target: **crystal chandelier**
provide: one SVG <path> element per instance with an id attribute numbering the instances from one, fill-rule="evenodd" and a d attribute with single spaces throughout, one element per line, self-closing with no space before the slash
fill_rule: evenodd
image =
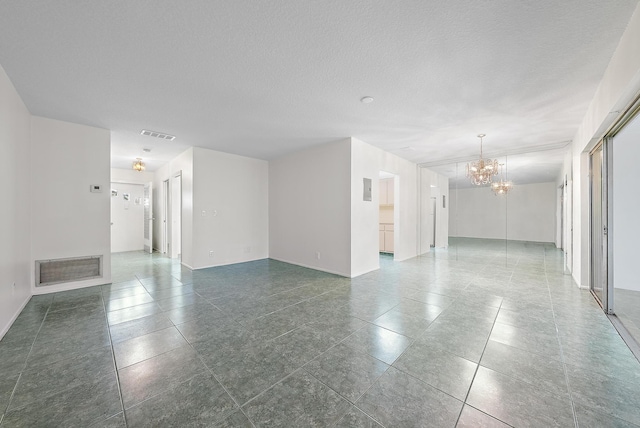
<path id="1" fill-rule="evenodd" d="M 466 168 L 466 176 L 470 179 L 472 184 L 477 185 L 485 185 L 492 182 L 492 177 L 498 173 L 498 164 L 497 160 L 488 160 L 482 158 L 482 141 L 486 134 L 479 134 L 480 142 L 480 157 L 478 160 L 469 162 Z"/>
<path id="2" fill-rule="evenodd" d="M 495 182 L 491 184 L 491 188 L 495 195 L 501 195 L 506 194 L 513 189 L 513 183 L 504 179 L 504 175 L 502 174 L 499 182 Z M 505 164 L 500 164 L 501 170 L 502 173 L 502 166 Z"/>
<path id="3" fill-rule="evenodd" d="M 136 158 L 136 161 L 134 161 L 132 168 L 137 171 L 141 172 L 145 169 L 145 165 L 142 161 L 142 158 Z"/>

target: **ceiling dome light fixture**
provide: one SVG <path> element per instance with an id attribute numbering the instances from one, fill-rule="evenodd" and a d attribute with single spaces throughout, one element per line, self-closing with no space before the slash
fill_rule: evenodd
<path id="1" fill-rule="evenodd" d="M 501 177 L 499 182 L 491 184 L 491 188 L 495 195 L 504 195 L 513 189 L 513 183 L 505 180 L 505 175 L 501 174 Z M 502 166 L 505 164 L 500 164 L 501 171 L 502 173 Z"/>
<path id="2" fill-rule="evenodd" d="M 136 158 L 136 161 L 133 162 L 133 164 L 132 168 L 137 171 L 140 172 L 141 172 L 145 169 L 145 165 L 142 161 L 142 158 Z"/>
<path id="3" fill-rule="evenodd" d="M 479 134 L 477 138 L 480 138 L 480 158 L 476 161 L 469 162 L 466 167 L 466 176 L 470 179 L 472 184 L 477 185 L 482 185 L 491 184 L 493 176 L 498 174 L 498 164 L 497 160 L 487 160 L 482 158 L 482 145 L 483 139 L 487 134 Z"/>
<path id="4" fill-rule="evenodd" d="M 366 96 L 360 99 L 361 102 L 366 104 L 371 103 L 374 101 L 374 98 L 370 96 Z"/>

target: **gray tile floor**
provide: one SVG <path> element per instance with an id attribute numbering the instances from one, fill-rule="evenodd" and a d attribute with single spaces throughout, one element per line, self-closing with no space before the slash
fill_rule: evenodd
<path id="1" fill-rule="evenodd" d="M 616 314 L 627 330 L 635 339 L 638 342 L 640 342 L 640 291 L 635 291 L 617 288 L 614 288 L 614 306 Z"/>
<path id="2" fill-rule="evenodd" d="M 133 427 L 142 426 L 235 426 L 444 427 L 503 426 L 617 427 L 640 426 L 640 365 L 588 292 L 578 290 L 561 268 L 561 253 L 549 245 L 511 242 L 506 255 L 504 243 L 482 240 L 459 240 L 451 248 L 398 264 L 383 256 L 381 270 L 351 280 L 274 261 L 261 261 L 191 272 L 167 258 L 136 253 L 115 254 L 113 258 L 113 284 L 33 298 L 0 344 L 0 406 L 2 427 L 27 426 Z"/>

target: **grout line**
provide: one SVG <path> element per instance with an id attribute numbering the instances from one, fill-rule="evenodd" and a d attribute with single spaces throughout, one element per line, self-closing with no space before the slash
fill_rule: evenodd
<path id="1" fill-rule="evenodd" d="M 27 364 L 29 357 L 30 357 L 38 337 L 46 319 L 49 314 L 52 303 L 53 305 L 54 298 L 53 296 L 50 304 L 41 322 L 37 332 L 31 345 L 23 366 L 20 372 L 21 374 L 26 368 Z"/>
<path id="2" fill-rule="evenodd" d="M 100 294 L 103 306 L 104 315 L 106 323 L 107 330 L 109 337 L 109 342 L 111 350 L 112 356 L 112 361 L 118 390 L 121 407 L 123 415 L 123 419 L 125 423 L 125 426 L 128 426 L 127 418 L 125 410 L 124 405 L 121 386 L 119 376 L 118 368 L 115 359 L 114 343 L 113 342 L 110 330 L 110 325 L 108 320 L 105 300 L 101 289 L 101 293 Z"/>
<path id="3" fill-rule="evenodd" d="M 487 337 L 486 341 L 479 359 L 473 376 L 465 397 L 463 401 L 463 405 L 456 421 L 456 426 L 459 421 L 465 406 L 467 405 L 467 401 L 476 376 L 481 366 L 481 363 L 493 330 L 495 326 L 497 318 L 499 314 L 502 307 L 502 301 L 495 315 L 491 329 Z M 491 415 L 490 416 L 498 421 L 499 419 Z"/>
<path id="4" fill-rule="evenodd" d="M 610 315 L 606 315 L 617 331 L 634 356 L 640 364 L 640 344 L 637 339 L 631 334 L 619 317 L 614 314 Z"/>
<path id="5" fill-rule="evenodd" d="M 299 367 L 281 379 L 273 385 L 261 392 L 254 397 L 247 401 L 244 405 L 248 403 L 252 402 L 258 397 L 273 389 L 275 386 L 280 384 L 284 381 L 292 376 L 296 373 L 305 373 L 317 380 L 321 384 L 333 391 L 341 397 L 346 398 L 341 395 L 337 392 L 311 374 L 306 368 L 308 366 L 309 362 L 314 360 L 325 354 L 335 347 L 339 344 L 344 342 L 348 337 L 356 332 L 351 332 L 350 334 L 340 341 L 336 343 L 323 352 L 317 355 L 309 361 Z M 185 340 L 189 346 L 193 349 L 197 356 L 208 372 L 212 375 L 214 379 L 219 382 L 223 389 L 229 396 L 233 402 L 237 405 L 237 409 L 230 412 L 227 416 L 229 416 L 239 409 L 242 413 L 249 421 L 253 426 L 253 423 L 239 404 L 224 386 L 220 381 L 218 377 L 208 365 L 204 363 L 201 355 L 195 349 L 191 343 L 184 338 L 184 335 L 178 330 L 181 335 Z M 466 394 L 460 414 L 458 416 L 458 421 L 462 413 L 462 409 L 467 405 L 466 402 L 469 396 L 471 387 L 472 386 L 480 366 L 480 363 L 485 352 L 492 331 L 497 321 L 497 317 L 499 314 L 503 303 L 501 303 L 495 316 L 493 322 L 492 326 L 484 346 L 480 359 L 478 363 L 469 387 Z M 466 284 L 462 290 L 472 290 L 472 285 L 473 279 L 477 279 L 484 275 L 487 273 L 491 273 L 487 265 L 479 264 L 473 268 L 476 272 L 472 279 L 467 284 L 465 280 L 461 282 Z M 113 351 L 113 347 L 114 345 L 111 336 L 110 330 L 108 331 L 109 335 L 112 352 L 112 357 L 114 365 L 116 369 L 116 380 L 118 383 L 118 388 L 120 395 L 120 399 L 123 413 L 123 417 L 126 425 L 126 415 L 124 412 L 124 408 L 121 389 L 119 381 L 119 377 L 116 364 L 115 363 L 115 354 Z M 352 403 L 347 398 L 347 401 L 351 404 L 352 408 L 357 409 L 372 419 L 376 420 L 375 418 L 365 412 L 356 405 L 356 402 L 361 399 L 363 395 L 364 395 L 375 386 L 380 378 L 379 376 L 366 390 L 363 394 L 362 394 Z M 406 353 L 408 349 L 416 343 L 416 338 L 409 338 L 410 342 L 409 346 L 395 359 L 394 363 L 389 364 L 385 363 L 389 366 L 393 366 L 393 364 Z M 549 279 L 547 275 L 546 268 L 546 249 L 545 251 L 545 281 L 547 286 L 547 290 L 550 296 L 551 295 L 549 283 Z M 407 374 L 409 376 L 413 378 L 417 379 L 421 382 L 426 384 L 433 388 L 439 390 L 426 382 L 423 381 L 410 374 L 398 369 L 394 366 L 395 369 Z M 433 324 L 437 320 L 448 307 L 449 306 L 445 306 L 442 311 L 437 317 L 430 321 L 429 326 Z M 105 312 L 105 317 L 107 313 L 106 308 L 105 297 L 103 293 L 101 293 L 103 305 Z M 456 292 L 456 296 L 451 299 L 455 302 L 461 297 L 460 292 Z M 136 406 L 158 395 L 167 391 L 166 389 L 160 393 L 148 398 L 148 399 L 136 404 Z M 239 325 L 244 327 L 243 325 L 230 317 L 229 317 L 224 310 L 225 316 Z M 192 379 L 196 376 L 202 375 L 206 373 L 206 371 L 203 371 L 196 374 L 188 379 Z M 220 309 L 214 304 L 210 300 L 202 298 L 214 307 Z M 512 269 L 509 277 L 509 281 L 511 281 L 514 275 L 514 270 Z M 39 333 L 44 323 L 44 318 L 36 335 L 36 338 Z M 302 301 L 310 300 L 314 298 L 320 296 L 316 295 Z M 172 324 L 176 329 L 179 324 L 175 324 L 174 322 L 170 320 Z M 375 325 L 371 322 L 366 320 L 362 320 L 370 325 Z M 520 261 L 520 258 L 517 258 L 515 266 L 517 266 Z M 335 287 L 325 292 L 328 293 L 332 290 L 338 289 L 338 287 Z M 365 352 L 358 350 L 361 354 L 370 355 Z M 309 323 L 305 323 L 297 326 L 296 328 L 298 328 Z M 399 305 L 394 305 L 389 311 L 393 310 L 395 308 Z M 289 306 L 293 306 L 303 302 L 301 301 Z M 401 303 L 405 297 L 399 297 Z M 45 319 L 49 312 L 49 307 L 45 315 Z M 277 311 L 273 311 L 276 312 L 288 308 L 288 306 Z M 2 415 L 0 415 L 0 424 L 2 421 Z M 349 315 L 359 319 L 359 318 L 353 315 L 349 314 Z M 194 291 L 198 296 L 202 297 L 195 291 Z M 108 320 L 107 321 L 107 327 L 109 327 Z M 555 312 L 554 314 L 554 323 L 555 321 Z M 299 287 L 295 287 L 294 289 L 301 288 Z M 494 260 L 498 256 L 494 256 Z M 274 338 L 269 341 L 276 340 Z M 563 366 L 564 364 L 564 356 L 563 358 Z M 565 371 L 565 379 L 566 377 L 566 369 Z M 422 302 L 421 303 L 426 305 L 426 303 Z M 557 323 L 556 325 L 556 332 L 557 330 Z M 385 328 L 385 327 L 378 326 L 378 327 Z M 428 326 L 423 332 L 427 330 Z M 32 349 L 34 344 L 32 342 Z M 389 278 L 393 281 L 392 277 Z M 452 296 L 446 296 L 450 298 Z M 320 295 L 325 294 L 325 293 L 322 293 Z M 165 311 L 159 312 L 164 313 Z M 154 302 L 156 300 L 154 297 Z M 286 291 L 281 292 L 285 293 Z M 401 334 L 396 332 L 394 333 Z M 355 330 L 357 331 L 361 329 Z M 35 344 L 35 338 L 34 341 Z"/>
<path id="6" fill-rule="evenodd" d="M 18 378 L 17 379 L 6 406 L 0 418 L 0 424 L 4 418 L 4 416 L 7 412 L 15 395 L 18 385 L 27 366 L 27 363 L 32 352 L 36 341 L 38 337 L 46 319 L 49 313 L 51 305 L 53 304 L 55 294 L 53 295 L 45 314 L 35 335 L 28 352 L 23 365 L 18 374 Z"/>
<path id="7" fill-rule="evenodd" d="M 576 411 L 572 392 L 569 380 L 566 366 L 567 364 L 565 359 L 561 340 L 556 319 L 555 307 L 551 293 L 551 290 L 547 272 L 546 253 L 546 247 L 543 252 L 544 256 L 544 261 L 545 281 L 547 286 L 547 290 L 549 297 L 553 319 L 556 331 L 556 335 L 559 347 L 560 354 L 565 380 L 569 394 L 572 412 L 575 428 L 579 428 L 579 424 Z"/>
<path id="8" fill-rule="evenodd" d="M 6 406 L 2 413 L 1 415 L 0 413 L 0 426 L 3 420 L 5 415 L 8 411 L 11 403 L 18 387 L 18 385 L 22 377 L 22 372 L 20 372 L 17 377 L 16 382 L 13 388 L 10 396 Z"/>
<path id="9" fill-rule="evenodd" d="M 38 337 L 46 319 L 49 313 L 50 308 L 53 303 L 54 298 L 52 295 L 51 301 L 40 324 L 32 342 L 26 357 L 24 363 L 21 368 L 17 379 L 6 406 L 4 410 L 0 416 L 0 425 L 3 419 L 9 408 L 13 399 L 19 383 L 26 368 L 29 357 L 30 356 L 36 341 Z"/>
<path id="10" fill-rule="evenodd" d="M 224 385 L 218 375 L 207 365 L 198 351 L 194 347 L 192 343 L 188 341 L 181 331 L 177 328 L 177 324 L 170 320 L 174 327 L 182 337 L 188 345 L 195 353 L 197 357 L 206 369 L 214 378 L 237 407 L 237 410 L 241 411 L 254 428 L 255 428 L 255 425 L 242 408 L 242 407 L 229 391 Z M 231 412 L 225 417 L 226 418 L 216 422 L 220 423 L 229 417 L 233 412 Z M 198 375 L 199 373 L 190 378 L 189 380 Z"/>
<path id="11" fill-rule="evenodd" d="M 307 374 L 324 386 L 334 392 L 340 397 L 347 401 L 351 406 L 349 410 L 354 407 L 370 418 L 384 427 L 383 423 L 375 418 L 375 417 L 367 413 L 356 405 L 356 404 L 377 382 L 387 371 L 389 369 L 387 368 L 366 390 L 360 395 L 358 397 L 355 401 L 351 402 L 352 401 L 328 385 L 323 382 L 312 374 L 305 370 L 306 375 Z M 336 423 L 343 419 L 345 415 L 349 412 L 347 411 L 341 418 L 336 421 Z M 302 369 L 306 364 L 299 368 Z M 388 366 L 391 367 L 391 365 Z"/>

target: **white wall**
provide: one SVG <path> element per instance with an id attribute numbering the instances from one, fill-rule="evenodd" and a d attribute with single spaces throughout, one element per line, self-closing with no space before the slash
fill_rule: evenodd
<path id="1" fill-rule="evenodd" d="M 613 205 L 613 223 L 610 231 L 613 235 L 613 252 L 614 286 L 618 288 L 640 291 L 640 280 L 636 263 L 638 263 L 638 243 L 640 243 L 640 224 L 637 219 L 640 211 L 640 200 L 637 187 L 637 179 L 635 175 L 640 154 L 640 116 L 638 116 L 615 137 L 613 143 L 613 193 L 610 198 Z"/>
<path id="2" fill-rule="evenodd" d="M 556 227 L 556 207 L 557 203 L 556 194 L 557 187 L 555 182 L 549 183 L 540 183 L 524 185 L 520 185 L 507 195 L 507 239 L 512 240 L 540 242 L 554 242 Z"/>
<path id="3" fill-rule="evenodd" d="M 418 225 L 419 229 L 418 238 L 418 250 L 419 254 L 424 254 L 431 251 L 430 247 L 434 230 L 430 217 L 432 189 L 431 185 L 437 178 L 437 174 L 434 172 L 425 168 L 419 168 L 418 172 L 419 176 L 419 186 L 420 200 Z"/>
<path id="4" fill-rule="evenodd" d="M 395 174 L 399 172 L 382 166 L 382 151 L 359 140 L 352 138 L 350 142 L 350 189 L 351 197 L 350 218 L 350 276 L 354 277 L 374 270 L 379 269 L 379 257 L 380 185 L 379 174 L 381 170 Z M 402 225 L 397 223 L 399 212 L 404 209 L 399 198 L 398 187 L 404 184 L 406 177 L 396 176 L 394 180 L 394 205 L 393 209 L 394 217 L 394 259 L 400 249 L 396 246 Z M 363 201 L 363 178 L 372 178 L 372 201 Z"/>
<path id="5" fill-rule="evenodd" d="M 165 176 L 160 176 L 158 171 L 156 171 L 156 179 L 161 181 L 170 177 L 171 186 L 175 185 L 174 175 L 181 173 L 182 196 L 181 207 L 181 263 L 190 268 L 195 268 L 194 254 L 193 250 L 194 244 L 194 208 L 194 148 L 190 148 L 172 160 L 169 164 L 168 170 L 162 170 L 170 173 Z M 169 218 L 170 222 L 174 219 Z"/>
<path id="6" fill-rule="evenodd" d="M 160 251 L 164 251 L 163 244 L 163 230 L 164 222 L 170 220 L 168 215 L 165 219 L 164 205 L 165 207 L 165 197 L 163 187 L 164 180 L 170 179 L 170 163 L 168 163 L 157 169 L 153 174 L 153 212 L 155 219 L 153 222 L 153 249 Z"/>
<path id="7" fill-rule="evenodd" d="M 117 195 L 110 197 L 111 219 L 111 253 L 144 250 L 144 207 L 143 200 L 144 186 L 141 184 L 117 183 L 111 183 L 111 187 L 110 191 L 116 191 Z M 125 194 L 129 199 L 125 199 Z"/>
<path id="8" fill-rule="evenodd" d="M 193 158 L 194 164 L 193 193 L 193 268 L 199 268 L 229 264 L 267 258 L 269 254 L 269 210 L 268 161 L 239 156 L 200 148 L 194 148 Z"/>
<path id="9" fill-rule="evenodd" d="M 158 251 L 164 252 L 163 239 L 171 240 L 172 227 L 178 227 L 179 219 L 173 218 L 171 212 L 167 213 L 164 212 L 165 203 L 171 203 L 171 192 L 178 181 L 175 177 L 176 174 L 181 173 L 181 168 L 186 168 L 185 174 L 192 174 L 193 163 L 192 160 L 192 149 L 189 149 L 154 172 L 152 184 L 153 188 L 153 215 L 155 219 L 153 222 L 153 248 Z M 169 180 L 169 193 L 165 196 L 163 188 L 165 180 Z M 167 221 L 167 236 L 163 238 L 163 227 Z M 192 218 L 192 212 L 186 212 L 188 219 Z M 180 209 L 181 202 L 176 200 Z M 187 189 L 187 192 L 192 192 L 192 189 Z M 164 201 L 167 197 L 167 202 Z"/>
<path id="10" fill-rule="evenodd" d="M 154 181 L 155 177 L 155 173 L 147 171 L 136 171 L 132 169 L 128 169 L 110 168 L 111 182 L 119 183 L 146 184 Z"/>
<path id="11" fill-rule="evenodd" d="M 31 279 L 30 242 L 31 238 L 30 221 L 30 203 L 31 195 L 30 182 L 31 166 L 29 161 L 30 151 L 30 114 L 1 66 L 0 66 L 0 180 L 6 184 L 0 208 L 0 270 L 0 340 L 29 299 L 31 294 Z"/>
<path id="12" fill-rule="evenodd" d="M 152 246 L 154 250 L 160 250 L 162 245 L 160 241 L 162 238 L 160 226 L 162 225 L 158 210 L 162 208 L 162 181 L 159 188 L 155 182 L 155 173 L 148 171 L 137 171 L 133 169 L 111 168 L 111 183 L 121 183 L 138 184 L 143 186 L 148 183 L 152 183 L 152 217 L 156 219 L 153 220 L 152 239 Z M 137 232 L 129 231 L 127 236 L 120 235 L 116 238 L 117 242 L 121 242 L 130 241 L 125 245 L 114 245 L 114 229 L 112 225 L 111 230 L 111 252 L 116 253 L 122 251 L 133 251 L 138 248 Z M 114 223 L 113 219 L 114 209 L 113 204 L 111 207 L 111 223 Z M 140 250 L 144 250 L 144 235 L 142 235 L 142 243 Z M 142 207 L 143 212 L 141 223 L 144 222 L 144 207 Z M 122 230 L 115 230 L 116 234 L 122 232 Z M 135 246 L 133 242 L 135 236 L 136 240 Z M 136 227 L 132 222 L 131 227 Z M 134 248 L 132 249 L 122 249 L 124 248 Z M 127 215 L 131 216 L 131 212 Z M 143 223 L 140 227 L 144 227 Z"/>
<path id="13" fill-rule="evenodd" d="M 537 184 L 515 185 L 513 190 L 505 197 L 495 195 L 489 187 L 458 189 L 451 189 L 449 226 L 451 231 L 451 236 L 541 242 L 554 242 L 555 238 L 556 206 L 556 183 L 538 183 Z"/>
<path id="14" fill-rule="evenodd" d="M 507 205 L 507 197 L 497 197 L 488 187 L 475 188 L 450 189 L 449 232 L 451 237 L 463 237 L 493 239 L 507 239 L 507 217 L 506 213 Z M 522 192 L 521 186 L 518 186 L 518 191 Z"/>
<path id="15" fill-rule="evenodd" d="M 171 186 L 175 185 L 174 175 L 182 173 L 182 236 L 181 255 L 182 263 L 189 268 L 196 269 L 267 258 L 269 237 L 268 224 L 268 163 L 264 161 L 200 148 L 190 148 L 155 172 L 153 181 L 154 193 L 154 248 L 161 248 L 163 222 L 167 220 L 172 227 L 176 227 L 170 214 L 165 218 L 162 188 L 164 180 L 171 179 Z M 208 255 L 213 251 L 213 256 Z"/>
<path id="16" fill-rule="evenodd" d="M 448 247 L 449 227 L 449 209 L 451 202 L 449 199 L 449 179 L 426 168 L 419 168 L 418 173 L 419 187 L 418 191 L 420 200 L 418 227 L 418 253 L 423 254 L 429 252 L 434 232 L 434 225 L 430 215 L 433 203 L 431 198 L 436 197 L 435 228 L 436 238 L 435 243 L 435 247 L 444 248 Z M 447 201 L 443 206 L 443 197 Z"/>
<path id="17" fill-rule="evenodd" d="M 417 256 L 418 246 L 418 188 L 417 165 L 390 153 L 384 151 L 351 137 L 351 252 L 351 278 L 379 268 L 379 182 L 376 178 L 381 170 L 394 174 L 395 197 L 394 208 L 394 260 L 399 261 Z M 363 201 L 363 178 L 373 178 L 372 201 Z"/>
<path id="18" fill-rule="evenodd" d="M 629 103 L 633 100 L 640 90 L 640 3 L 636 8 L 603 77 L 585 116 L 573 139 L 572 147 L 573 155 L 573 232 L 573 265 L 572 274 L 579 287 L 588 287 L 589 267 L 589 212 L 588 183 L 588 158 L 586 153 L 594 146 Z"/>
<path id="19" fill-rule="evenodd" d="M 269 256 L 274 259 L 333 273 L 345 276 L 351 276 L 351 219 L 350 215 L 351 195 L 351 140 L 347 139 L 335 143 L 325 144 L 269 162 Z M 372 212 L 371 217 L 375 223 L 375 237 L 370 244 L 377 252 L 378 245 L 377 234 L 378 203 L 377 187 L 373 192 L 375 199 L 367 205 Z M 379 169 L 367 176 L 371 178 L 377 178 Z M 316 258 L 319 251 L 320 259 Z"/>
<path id="20" fill-rule="evenodd" d="M 125 204 L 120 191 L 118 197 L 111 199 L 111 238 L 112 252 L 143 250 L 144 246 L 143 226 L 144 218 L 144 206 L 134 205 L 134 199 L 131 199 L 128 210 L 124 209 Z M 148 171 L 138 171 L 131 169 L 110 168 L 112 187 L 120 189 L 128 188 L 137 194 L 143 191 L 143 186 L 150 182 L 152 183 L 153 215 L 156 219 L 153 223 L 153 249 L 160 249 L 159 239 L 162 235 L 155 235 L 161 233 L 158 212 L 155 206 L 163 207 L 157 203 L 156 198 L 161 202 L 162 194 L 162 187 L 156 187 L 155 180 L 155 173 Z M 123 187 L 122 183 L 140 185 L 131 187 Z M 136 221 L 139 215 L 140 221 Z M 113 206 L 116 202 L 117 208 Z M 114 218 L 115 214 L 119 218 Z M 120 222 L 121 227 L 116 222 Z"/>
<path id="21" fill-rule="evenodd" d="M 559 183 L 556 183 L 556 223 L 555 221 L 556 226 L 556 230 L 554 242 L 557 248 L 561 248 L 561 233 L 562 211 L 562 203 L 561 205 L 562 199 L 563 189 L 561 188 Z"/>
<path id="22" fill-rule="evenodd" d="M 103 278 L 49 286 L 45 288 L 33 288 L 34 293 L 44 293 L 99 284 L 109 283 L 111 279 L 110 246 L 110 132 L 106 130 L 33 116 L 31 120 L 31 162 L 32 170 L 31 197 L 32 267 L 36 260 L 89 256 L 103 256 Z M 90 193 L 90 185 L 100 185 L 104 191 L 100 193 Z M 36 279 L 32 277 L 32 285 Z"/>
<path id="23" fill-rule="evenodd" d="M 418 168 L 416 164 L 385 151 L 376 148 L 353 138 L 354 147 L 360 146 L 371 153 L 377 153 L 379 157 L 379 169 L 393 173 L 396 177 L 394 181 L 395 187 L 394 226 L 394 236 L 395 240 L 394 247 L 394 260 L 399 261 L 405 260 L 416 256 L 418 245 L 417 227 L 418 213 L 418 187 L 417 174 Z M 358 246 L 358 241 L 353 244 L 355 251 L 363 251 L 363 248 Z M 354 165 L 363 158 L 354 158 Z"/>
<path id="24" fill-rule="evenodd" d="M 572 213 L 573 209 L 573 192 L 574 188 L 572 178 L 572 152 L 570 148 L 565 155 L 562 169 L 557 180 L 557 184 L 559 185 L 565 181 L 565 177 L 567 182 L 565 190 L 564 210 L 563 214 L 564 218 L 563 243 L 564 259 L 564 268 L 566 273 L 571 273 L 573 266 L 572 262 L 574 241 L 573 237 L 574 233 L 573 228 L 573 222 L 574 218 Z"/>
<path id="25" fill-rule="evenodd" d="M 449 207 L 450 201 L 449 182 L 448 178 L 439 174 L 436 174 L 436 187 L 437 191 L 436 214 L 436 241 L 435 243 L 436 247 L 444 248 L 448 247 L 449 225 L 449 214 L 450 210 Z M 443 205 L 443 198 L 445 202 Z"/>
<path id="26" fill-rule="evenodd" d="M 394 208 L 394 259 L 399 261 L 417 256 L 417 220 L 418 214 L 417 165 L 353 138 L 323 145 L 272 161 L 269 165 L 270 257 L 276 259 L 350 277 L 354 277 L 379 268 L 379 174 L 381 170 L 394 174 L 395 197 Z M 363 178 L 372 178 L 372 201 L 363 201 Z M 322 255 L 318 260 L 317 251 Z"/>

